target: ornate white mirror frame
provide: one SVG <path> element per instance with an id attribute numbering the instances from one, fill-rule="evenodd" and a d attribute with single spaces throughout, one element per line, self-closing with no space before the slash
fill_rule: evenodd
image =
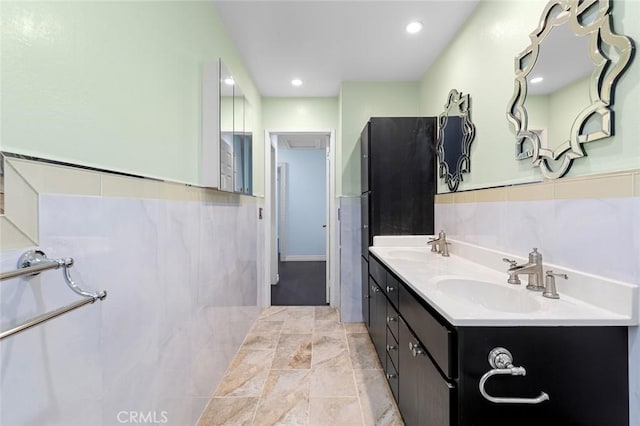
<path id="1" fill-rule="evenodd" d="M 552 0 L 545 7 L 538 27 L 530 36 L 531 44 L 515 58 L 515 78 L 514 91 L 507 110 L 507 118 L 516 131 L 516 159 L 533 158 L 533 166 L 539 167 L 546 178 L 555 179 L 564 176 L 569 170 L 574 159 L 586 156 L 582 144 L 610 137 L 613 133 L 613 112 L 611 108 L 613 104 L 615 84 L 632 59 L 634 51 L 633 43 L 628 37 L 616 34 L 611 29 L 611 5 L 609 0 Z M 585 37 L 588 41 L 588 55 L 594 66 L 589 79 L 589 94 L 590 104 L 584 106 L 574 119 L 570 132 L 563 140 L 541 141 L 540 130 L 530 128 L 525 102 L 530 74 L 539 59 L 540 49 L 544 40 L 554 28 L 565 24 L 576 37 Z"/>

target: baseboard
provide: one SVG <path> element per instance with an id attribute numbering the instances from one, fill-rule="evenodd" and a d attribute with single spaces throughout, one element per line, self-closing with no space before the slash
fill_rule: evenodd
<path id="1" fill-rule="evenodd" d="M 288 255 L 286 256 L 281 256 L 280 260 L 284 262 L 289 261 L 326 261 L 326 255 Z"/>

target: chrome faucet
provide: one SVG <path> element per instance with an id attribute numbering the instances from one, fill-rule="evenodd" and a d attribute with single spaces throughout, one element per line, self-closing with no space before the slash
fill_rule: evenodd
<path id="1" fill-rule="evenodd" d="M 508 283 L 517 285 L 521 284 L 519 275 L 524 274 L 528 275 L 528 282 L 527 289 L 535 291 L 540 291 L 544 290 L 543 279 L 543 270 L 542 255 L 537 250 L 537 248 L 533 248 L 533 251 L 529 253 L 529 262 L 519 266 L 516 261 L 511 259 L 503 258 L 504 261 L 510 264 L 510 266 L 507 271 L 509 275 L 507 281 Z"/>
<path id="2" fill-rule="evenodd" d="M 449 253 L 448 248 L 449 243 L 446 240 L 446 236 L 445 231 L 441 230 L 438 235 L 438 239 L 431 239 L 426 243 L 431 246 L 431 252 L 441 253 L 441 255 L 445 257 L 449 257 Z"/>

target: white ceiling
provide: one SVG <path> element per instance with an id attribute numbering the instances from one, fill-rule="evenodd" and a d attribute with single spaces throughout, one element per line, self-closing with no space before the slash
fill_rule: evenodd
<path id="1" fill-rule="evenodd" d="M 439 53 L 451 40 L 477 5 L 479 0 L 377 1 L 352 0 L 348 1 L 312 1 L 308 0 L 288 1 L 213 1 L 260 94 L 267 97 L 338 96 L 340 81 L 415 81 L 420 79 Z M 405 32 L 405 25 L 413 20 L 421 20 L 425 28 L 414 36 Z M 292 87 L 290 80 L 298 77 L 305 83 L 299 87 Z"/>

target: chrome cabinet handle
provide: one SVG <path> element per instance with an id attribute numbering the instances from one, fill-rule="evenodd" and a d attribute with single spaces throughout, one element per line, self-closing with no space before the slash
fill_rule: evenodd
<path id="1" fill-rule="evenodd" d="M 523 404 L 538 404 L 549 399 L 549 395 L 542 391 L 539 396 L 534 398 L 495 397 L 488 394 L 484 387 L 488 379 L 496 375 L 526 376 L 526 371 L 524 367 L 516 367 L 512 364 L 513 360 L 511 353 L 507 349 L 500 347 L 496 347 L 489 352 L 488 359 L 489 363 L 493 368 L 482 376 L 479 383 L 480 392 L 484 398 L 493 403 L 510 404 L 518 403 Z"/>
<path id="2" fill-rule="evenodd" d="M 386 289 L 387 293 L 394 291 L 395 289 L 394 287 L 386 286 Z"/>
<path id="3" fill-rule="evenodd" d="M 396 346 L 392 345 L 386 345 L 386 347 L 387 351 L 396 350 L 397 348 Z"/>
<path id="4" fill-rule="evenodd" d="M 372 286 L 371 288 L 373 292 L 378 292 L 381 290 L 376 286 Z"/>
<path id="5" fill-rule="evenodd" d="M 389 323 L 398 320 L 395 317 L 387 316 L 387 323 Z"/>
<path id="6" fill-rule="evenodd" d="M 409 350 L 413 353 L 411 354 L 415 357 L 424 353 L 423 349 L 421 348 L 420 343 L 417 343 L 409 342 Z"/>
<path id="7" fill-rule="evenodd" d="M 386 376 L 388 379 L 392 379 L 397 377 L 397 375 L 393 373 L 387 373 Z"/>

